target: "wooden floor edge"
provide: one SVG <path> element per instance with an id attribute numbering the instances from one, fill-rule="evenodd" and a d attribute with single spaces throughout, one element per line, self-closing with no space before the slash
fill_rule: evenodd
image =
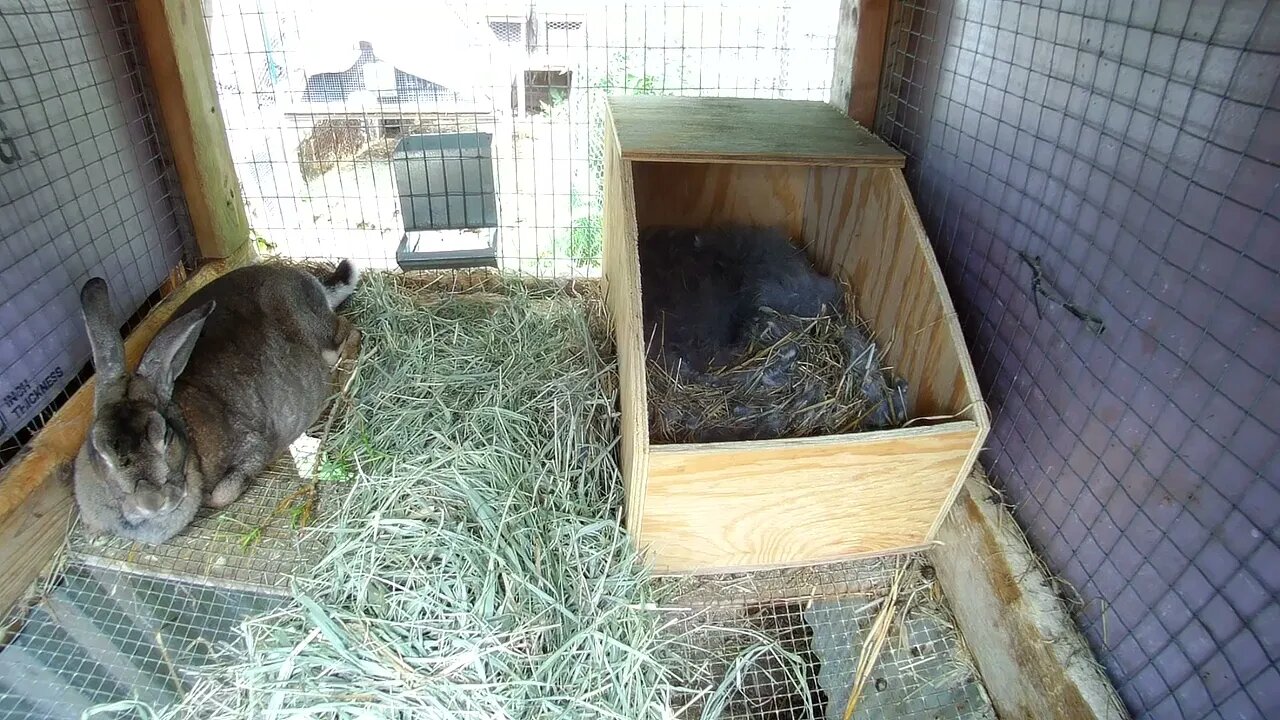
<path id="1" fill-rule="evenodd" d="M 1050 588 L 1050 581 L 1015 520 L 987 483 L 981 468 L 975 468 L 936 537 L 938 544 L 929 553 L 959 629 L 977 665 L 998 716 L 1004 720 L 1034 719 L 1075 720 L 1123 720 L 1130 717 L 1060 598 Z"/>
<path id="2" fill-rule="evenodd" d="M 7 615 L 49 567 L 62 549 L 74 509 L 69 467 L 79 449 L 92 418 L 94 383 L 92 378 L 72 394 L 16 458 L 0 474 L 0 615 Z M 231 268 L 233 264 L 226 261 L 214 261 L 204 265 L 158 304 L 125 339 L 125 360 L 130 368 L 136 367 L 146 347 L 172 314 L 191 294 Z"/>

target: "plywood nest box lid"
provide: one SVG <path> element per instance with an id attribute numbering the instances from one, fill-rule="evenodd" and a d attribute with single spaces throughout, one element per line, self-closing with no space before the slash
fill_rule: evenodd
<path id="1" fill-rule="evenodd" d="M 647 96 L 610 98 L 605 131 L 605 224 L 603 277 L 619 355 L 622 464 L 627 527 L 661 572 L 705 572 L 807 564 L 918 549 L 931 543 L 988 433 L 989 419 L 945 284 L 902 174 L 903 156 L 832 107 L 816 102 Z M 907 410 L 914 420 L 907 428 L 811 438 L 681 445 L 652 443 L 650 439 L 638 245 L 639 229 L 651 226 L 709 227 L 726 224 L 779 226 L 804 248 L 818 269 L 852 287 L 858 315 L 867 322 L 895 373 L 908 381 Z"/>
<path id="2" fill-rule="evenodd" d="M 627 160 L 665 162 L 723 162 L 765 164 L 798 164 L 824 166 L 904 167 L 905 157 L 832 106 L 818 101 L 782 101 L 762 99 L 625 96 L 609 98 L 609 109 L 622 157 Z"/>

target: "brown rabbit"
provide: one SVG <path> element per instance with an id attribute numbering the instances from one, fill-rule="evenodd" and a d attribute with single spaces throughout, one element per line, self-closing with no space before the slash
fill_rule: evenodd
<path id="1" fill-rule="evenodd" d="M 353 263 L 345 260 L 323 281 L 298 268 L 266 264 L 232 270 L 194 293 L 153 340 L 134 373 L 125 372 L 121 339 L 111 312 L 106 282 L 99 278 L 88 280 L 80 295 L 96 372 L 94 420 L 75 463 L 75 496 L 88 529 L 148 543 L 163 543 L 191 523 L 201 503 L 221 508 L 238 498 L 248 482 L 290 446 L 320 415 L 330 393 L 329 377 L 338 357 L 339 321 L 334 309 L 353 293 L 360 277 Z"/>

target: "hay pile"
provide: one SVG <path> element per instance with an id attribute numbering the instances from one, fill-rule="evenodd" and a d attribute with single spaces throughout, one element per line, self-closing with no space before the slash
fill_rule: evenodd
<path id="1" fill-rule="evenodd" d="M 310 135 L 301 141 L 297 150 L 297 158 L 303 179 L 309 181 L 323 175 L 342 161 L 354 159 L 367 142 L 367 132 L 361 120 L 349 118 L 327 118 L 317 121 Z"/>
<path id="2" fill-rule="evenodd" d="M 883 354 L 855 313 L 853 299 L 839 284 L 817 272 L 801 252 L 776 229 L 734 227 L 710 230 L 648 229 L 640 241 L 641 284 L 647 345 L 650 435 L 658 442 L 712 442 L 816 436 L 895 427 L 906 423 L 906 382 L 883 367 Z"/>
<path id="3" fill-rule="evenodd" d="M 615 463 L 613 373 L 599 353 L 582 299 L 513 289 L 510 294 L 426 295 L 410 291 L 411 279 L 369 274 L 352 301 L 354 320 L 364 333 L 350 407 L 336 422 L 326 453 L 350 472 L 351 487 L 340 507 L 323 509 L 317 531 L 327 534 L 328 552 L 309 577 L 297 579 L 294 602 L 243 627 L 243 645 L 228 650 L 225 665 L 202 675 L 182 704 L 166 711 L 166 717 L 273 718 L 662 718 L 682 674 L 675 641 L 662 637 L 655 590 L 615 517 L 622 493 Z"/>

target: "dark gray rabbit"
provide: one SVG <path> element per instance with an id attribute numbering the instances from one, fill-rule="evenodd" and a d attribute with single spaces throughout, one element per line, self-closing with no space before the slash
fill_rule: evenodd
<path id="1" fill-rule="evenodd" d="M 644 231 L 639 247 L 643 317 L 649 353 L 654 357 L 663 356 L 667 361 L 684 365 L 680 370 L 702 373 L 712 366 L 728 362 L 738 342 L 739 327 L 742 321 L 740 293 L 741 277 L 732 264 L 726 264 L 720 256 L 696 243 L 696 231 L 670 228 L 649 228 Z"/>
<path id="2" fill-rule="evenodd" d="M 641 234 L 639 248 L 643 316 L 650 357 L 661 357 L 669 364 L 680 363 L 680 370 L 698 374 L 733 363 L 746 346 L 750 328 L 765 307 L 785 315 L 811 317 L 843 311 L 843 287 L 814 269 L 803 250 L 793 245 L 781 230 L 769 227 L 727 226 L 707 229 L 647 227 Z"/>
<path id="3" fill-rule="evenodd" d="M 741 290 L 748 295 L 752 314 L 760 307 L 768 307 L 782 314 L 809 317 L 841 312 L 843 308 L 843 289 L 836 281 L 819 273 L 808 259 L 803 249 L 792 244 L 785 233 L 778 228 L 740 225 L 696 231 L 696 244 L 719 255 L 724 263 L 736 266 L 740 275 Z"/>
<path id="4" fill-rule="evenodd" d="M 111 313 L 106 282 L 91 278 L 82 289 L 81 298 L 96 374 L 93 423 L 75 462 L 75 494 L 81 517 L 91 531 L 157 544 L 175 536 L 192 521 L 201 503 L 221 508 L 238 498 L 247 484 L 317 420 L 331 392 L 330 378 L 347 325 L 333 311 L 355 291 L 359 276 L 356 266 L 345 260 L 323 280 L 299 268 L 265 264 L 235 269 L 194 293 L 150 343 L 135 373 L 126 373 L 118 323 Z"/>

